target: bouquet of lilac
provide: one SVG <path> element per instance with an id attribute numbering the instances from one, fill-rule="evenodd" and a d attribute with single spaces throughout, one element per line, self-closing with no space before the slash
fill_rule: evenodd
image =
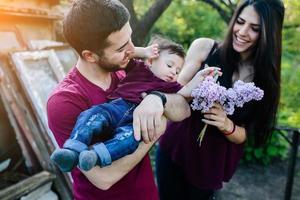
<path id="1" fill-rule="evenodd" d="M 208 111 L 212 107 L 214 103 L 219 103 L 223 108 L 227 115 L 233 115 L 235 106 L 238 107 L 243 107 L 244 103 L 254 100 L 258 101 L 262 99 L 264 94 L 263 90 L 255 86 L 253 82 L 248 83 L 242 82 L 244 81 L 239 80 L 234 83 L 233 88 L 226 89 L 226 88 L 216 83 L 214 78 L 208 75 L 204 80 L 198 87 L 193 90 L 191 95 L 193 99 L 191 106 L 193 110 Z M 206 123 L 198 138 L 199 142 L 200 147 L 207 125 Z"/>

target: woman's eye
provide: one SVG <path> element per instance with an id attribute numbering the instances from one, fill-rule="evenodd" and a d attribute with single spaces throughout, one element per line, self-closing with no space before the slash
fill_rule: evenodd
<path id="1" fill-rule="evenodd" d="M 237 19 L 236 23 L 239 24 L 243 24 L 245 22 L 241 21 L 243 20 Z"/>
<path id="2" fill-rule="evenodd" d="M 252 30 L 255 32 L 259 32 L 261 30 L 258 28 L 252 27 Z"/>
<path id="3" fill-rule="evenodd" d="M 172 66 L 167 64 L 168 68 L 172 68 Z"/>

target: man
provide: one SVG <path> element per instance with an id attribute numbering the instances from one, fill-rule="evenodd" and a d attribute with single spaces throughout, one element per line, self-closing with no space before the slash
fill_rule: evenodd
<path id="1" fill-rule="evenodd" d="M 69 44 L 77 51 L 80 56 L 76 65 L 56 88 L 48 100 L 47 108 L 49 125 L 60 147 L 69 136 L 75 124 L 78 114 L 94 105 L 103 103 L 107 101 L 106 96 L 116 88 L 117 84 L 124 74 L 121 70 L 125 68 L 129 60 L 129 54 L 134 48 L 131 38 L 132 31 L 129 22 L 129 12 L 118 0 L 76 0 L 64 20 L 64 35 Z M 128 199 L 132 200 L 145 199 L 158 199 L 157 192 L 150 163 L 149 156 L 145 156 L 153 144 L 165 129 L 166 121 L 163 114 L 171 120 L 176 121 L 182 120 L 190 114 L 189 106 L 181 95 L 165 95 L 166 101 L 164 107 L 162 102 L 165 102 L 164 95 L 151 95 L 146 96 L 134 112 L 134 129 L 135 137 L 138 141 L 142 137 L 144 142 L 141 142 L 136 152 L 114 162 L 106 168 L 95 167 L 86 173 L 77 169 L 72 170 L 74 199 L 78 200 L 107 199 Z M 96 137 L 93 142 L 100 140 Z"/>

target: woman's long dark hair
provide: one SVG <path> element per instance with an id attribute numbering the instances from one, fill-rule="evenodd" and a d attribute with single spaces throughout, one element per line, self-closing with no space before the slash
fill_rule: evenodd
<path id="1" fill-rule="evenodd" d="M 221 46 L 221 53 L 223 62 L 230 68 L 228 70 L 232 73 L 237 70 L 238 64 L 241 60 L 240 54 L 233 49 L 233 27 L 238 17 L 245 7 L 249 6 L 253 6 L 260 18 L 260 32 L 259 38 L 250 59 L 254 69 L 254 81 L 257 86 L 264 90 L 264 97 L 258 105 L 257 109 L 253 117 L 253 121 L 247 129 L 250 133 L 249 135 L 254 135 L 254 140 L 256 145 L 261 145 L 266 143 L 271 134 L 275 124 L 280 95 L 280 78 L 281 58 L 282 28 L 284 16 L 284 6 L 281 0 L 244 0 L 235 11 L 229 26 L 229 30 L 225 39 Z"/>

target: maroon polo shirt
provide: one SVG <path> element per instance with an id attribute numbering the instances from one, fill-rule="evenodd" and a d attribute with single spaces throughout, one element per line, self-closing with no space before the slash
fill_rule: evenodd
<path id="1" fill-rule="evenodd" d="M 107 96 L 116 88 L 119 81 L 123 78 L 125 73 L 123 72 L 112 73 L 112 82 L 110 88 L 106 90 L 104 90 L 90 82 L 80 74 L 77 68 L 73 68 L 60 84 L 58 85 L 49 98 L 47 105 L 48 123 L 60 147 L 68 139 L 75 124 L 78 114 L 94 105 L 107 102 Z M 101 199 L 114 200 L 141 200 L 158 200 L 158 196 L 157 189 L 154 182 L 154 178 L 149 157 L 147 154 L 140 163 L 118 182 L 106 191 L 96 188 L 76 167 L 71 173 L 73 180 L 73 191 L 74 199 L 79 200 L 97 200 Z"/>

